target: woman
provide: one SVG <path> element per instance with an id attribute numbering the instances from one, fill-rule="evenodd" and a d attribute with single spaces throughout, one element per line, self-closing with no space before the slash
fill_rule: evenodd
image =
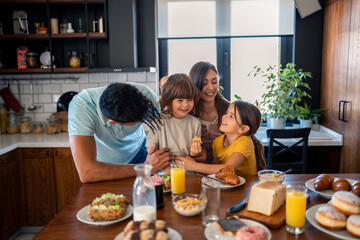
<path id="1" fill-rule="evenodd" d="M 195 83 L 195 84 L 201 93 L 201 98 L 199 103 L 195 107 L 196 116 L 200 119 L 201 125 L 201 134 L 202 138 L 203 146 L 207 151 L 207 156 L 206 163 L 213 163 L 212 144 L 215 138 L 223 134 L 219 129 L 221 122 L 221 118 L 226 112 L 228 108 L 230 103 L 223 97 L 219 91 L 219 82 L 220 78 L 217 70 L 215 66 L 208 62 L 197 62 L 191 69 L 189 75 Z"/>

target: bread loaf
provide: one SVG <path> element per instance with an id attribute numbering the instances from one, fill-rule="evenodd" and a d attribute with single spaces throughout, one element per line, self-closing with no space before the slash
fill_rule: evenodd
<path id="1" fill-rule="evenodd" d="M 269 216 L 271 215 L 279 209 L 285 201 L 286 193 L 286 188 L 283 184 L 271 181 L 263 181 L 252 186 L 248 206 L 248 211 L 257 212 Z"/>

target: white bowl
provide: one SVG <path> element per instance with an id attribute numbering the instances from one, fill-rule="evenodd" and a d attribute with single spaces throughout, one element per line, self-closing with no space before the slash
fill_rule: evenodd
<path id="1" fill-rule="evenodd" d="M 258 172 L 258 176 L 260 181 L 272 181 L 276 182 L 281 183 L 285 180 L 285 175 L 278 175 L 283 173 L 282 171 L 274 170 L 266 169 L 268 170 L 262 170 Z"/>
<path id="2" fill-rule="evenodd" d="M 172 201 L 173 203 L 174 208 L 180 215 L 187 216 L 194 216 L 199 214 L 206 206 L 206 202 L 207 202 L 206 198 L 198 199 L 200 198 L 199 194 L 194 194 L 184 193 L 186 194 L 181 194 L 173 197 Z"/>

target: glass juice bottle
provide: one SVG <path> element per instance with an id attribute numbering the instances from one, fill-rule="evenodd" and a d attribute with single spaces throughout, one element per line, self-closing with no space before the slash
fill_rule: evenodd
<path id="1" fill-rule="evenodd" d="M 156 220 L 156 197 L 155 190 L 154 186 L 150 177 L 150 173 L 152 168 L 152 166 L 148 164 L 141 164 L 134 167 L 137 176 L 134 183 L 133 190 L 133 197 L 134 213 L 133 215 L 134 221 L 151 220 Z"/>

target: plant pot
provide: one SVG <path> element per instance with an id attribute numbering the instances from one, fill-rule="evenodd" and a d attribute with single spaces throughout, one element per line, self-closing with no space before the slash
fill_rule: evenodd
<path id="1" fill-rule="evenodd" d="M 310 120 L 300 119 L 300 128 L 312 128 L 313 122 L 314 121 Z"/>
<path id="2" fill-rule="evenodd" d="M 270 129 L 284 129 L 285 127 L 285 119 L 283 118 L 279 118 L 267 117 L 267 127 Z"/>

